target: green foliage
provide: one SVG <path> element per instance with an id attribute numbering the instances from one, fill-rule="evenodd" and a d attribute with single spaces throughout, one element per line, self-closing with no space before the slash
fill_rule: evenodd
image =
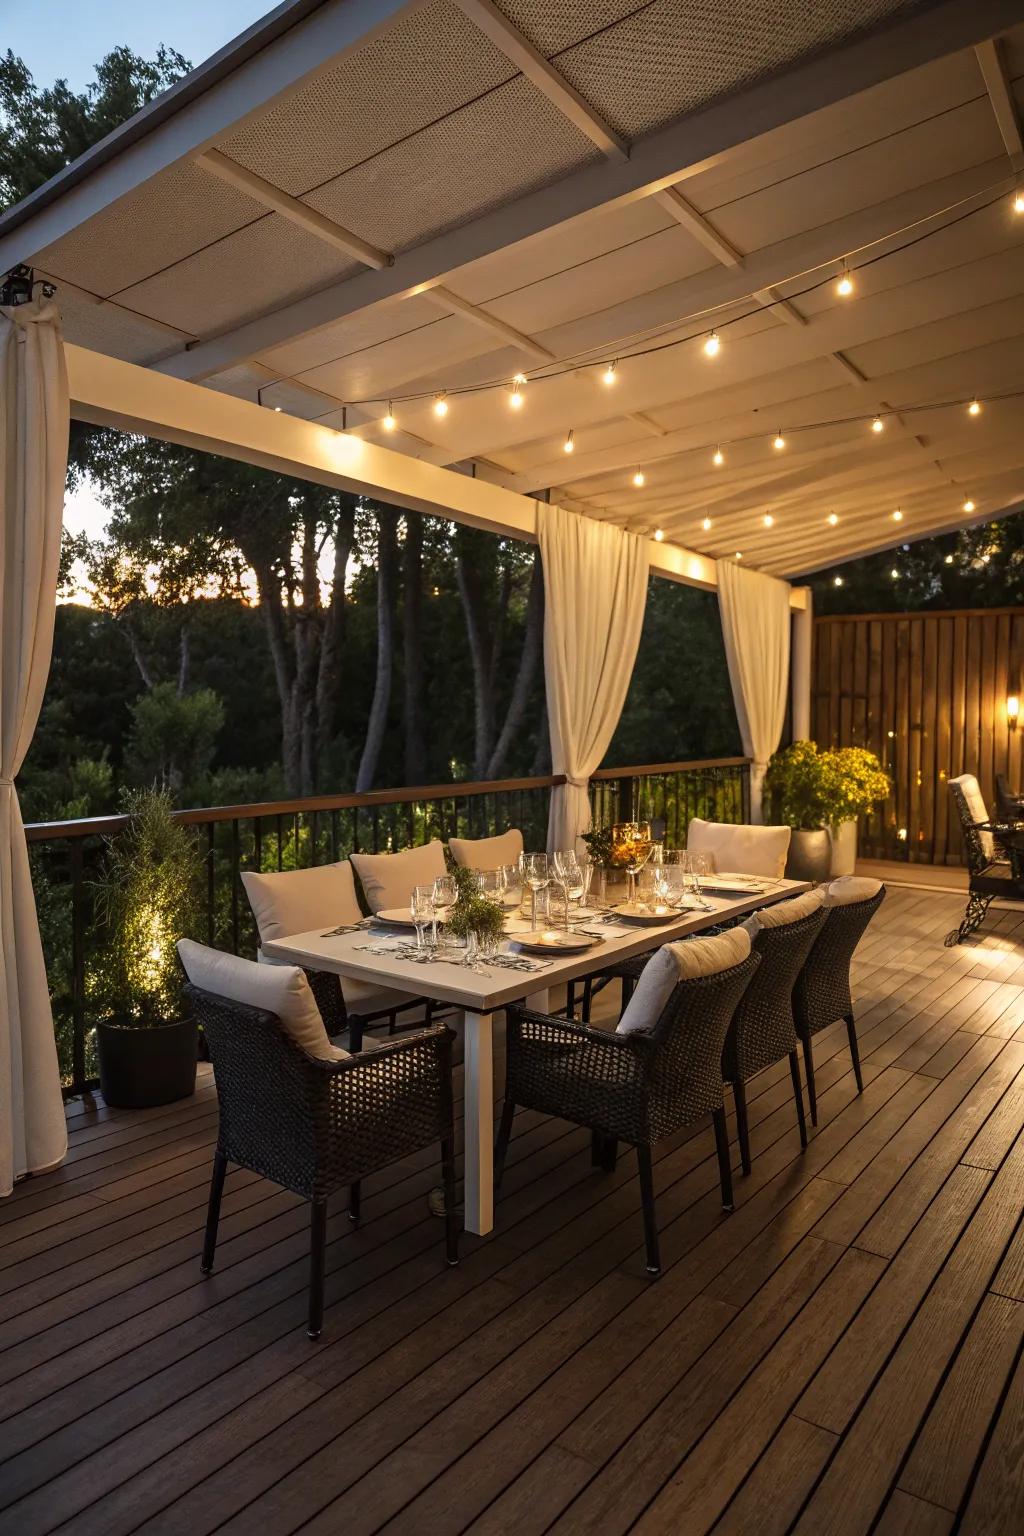
<path id="1" fill-rule="evenodd" d="M 874 754 L 864 749 L 851 747 L 820 752 L 813 741 L 799 740 L 774 754 L 770 760 L 764 782 L 765 817 L 769 822 L 804 830 L 833 827 L 864 814 L 891 793 L 891 782 Z"/>
<path id="2" fill-rule="evenodd" d="M 998 521 L 967 528 L 940 537 L 892 546 L 887 550 L 817 572 L 807 579 L 813 590 L 815 610 L 821 613 L 863 613 L 976 608 L 1024 604 L 1024 515 L 1019 514 Z M 843 584 L 834 585 L 837 575 Z"/>
<path id="3" fill-rule="evenodd" d="M 207 687 L 182 694 L 172 682 L 160 682 L 137 699 L 131 709 L 132 720 L 126 750 L 126 773 L 136 784 L 154 784 L 166 789 L 180 789 L 183 784 L 199 782 L 207 773 L 214 757 L 218 737 L 224 723 L 224 708 L 219 696 Z"/>
<path id="4" fill-rule="evenodd" d="M 445 926 L 447 931 L 455 938 L 464 939 L 474 935 L 478 941 L 499 941 L 504 930 L 504 913 L 498 905 L 480 893 L 474 871 L 457 865 L 453 870 L 457 893 L 456 901 L 450 911 Z"/>
<path id="5" fill-rule="evenodd" d="M 592 863 L 598 867 L 611 868 L 613 863 L 612 856 L 612 832 L 610 827 L 602 827 L 593 829 L 581 835 L 581 840 L 586 844 Z"/>
<path id="6" fill-rule="evenodd" d="M 178 938 L 190 935 L 198 904 L 203 863 L 193 831 L 173 818 L 171 796 L 163 790 L 132 790 L 124 792 L 122 808 L 129 820 L 126 828 L 106 841 L 102 869 L 94 885 L 97 918 L 106 932 L 101 964 L 87 979 L 93 1009 L 119 1022 L 143 1027 L 180 1018 L 182 978 L 175 949 Z"/>

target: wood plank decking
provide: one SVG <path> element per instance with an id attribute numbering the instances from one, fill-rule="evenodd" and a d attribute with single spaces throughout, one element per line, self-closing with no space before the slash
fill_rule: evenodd
<path id="1" fill-rule="evenodd" d="M 437 1173 L 429 1158 L 393 1168 L 366 1185 L 363 1228 L 353 1233 L 340 1209 L 331 1220 L 326 1331 L 315 1345 L 303 1333 L 307 1229 L 304 1205 L 245 1171 L 228 1174 L 216 1273 L 204 1281 L 197 1267 L 217 1109 L 209 1077 L 187 1104 L 129 1115 L 88 1100 L 68 1106 L 73 1150 L 64 1169 L 22 1184 L 0 1213 L 0 1533 L 130 1533 L 418 1533 L 753 1533 L 1018 1533 L 1024 1530 L 1024 914 L 1002 912 L 975 947 L 941 947 L 962 906 L 955 895 L 893 889 L 855 962 L 865 1094 L 856 1095 L 841 1025 L 817 1043 L 820 1125 L 801 1156 L 786 1066 L 762 1074 L 751 1097 L 754 1173 L 737 1181 L 737 1212 L 721 1214 L 711 1129 L 663 1145 L 656 1166 L 664 1276 L 646 1280 L 634 1158 L 624 1154 L 614 1175 L 592 1172 L 586 1135 L 558 1122 L 520 1115 L 493 1237 L 467 1240 L 459 1269 L 443 1268 L 440 1227 L 424 1202 Z"/>

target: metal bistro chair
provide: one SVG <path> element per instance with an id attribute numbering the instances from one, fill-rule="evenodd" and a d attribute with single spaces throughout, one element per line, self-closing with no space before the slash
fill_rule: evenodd
<path id="1" fill-rule="evenodd" d="M 994 834 L 993 824 L 989 816 L 976 777 L 966 774 L 949 781 L 949 789 L 960 820 L 961 831 L 968 860 L 969 890 L 967 906 L 960 924 L 947 935 L 944 945 L 952 947 L 965 941 L 979 928 L 993 899 L 1024 900 L 1024 885 L 1017 865 L 1000 852 Z"/>
<path id="2" fill-rule="evenodd" d="M 211 994 L 189 984 L 185 990 L 208 1042 L 215 1075 L 220 1116 L 202 1261 L 203 1273 L 211 1273 L 214 1261 L 221 1199 L 228 1162 L 250 1169 L 311 1202 L 311 1230 L 308 1337 L 319 1337 L 323 1320 L 328 1196 L 346 1185 L 350 1191 L 349 1218 L 357 1225 L 360 1214 L 360 1179 L 389 1164 L 440 1141 L 445 1203 L 445 1253 L 449 1265 L 458 1263 L 458 1228 L 455 1199 L 450 1033 L 441 1024 L 341 1060 L 314 1058 L 293 1042 L 274 1013 Z"/>
<path id="3" fill-rule="evenodd" d="M 592 1161 L 607 1170 L 614 1168 L 619 1139 L 636 1147 L 643 1207 L 647 1273 L 653 1276 L 661 1273 L 651 1158 L 651 1146 L 710 1113 L 714 1126 L 723 1209 L 734 1208 L 721 1068 L 722 1047 L 735 1008 L 759 963 L 751 954 L 726 970 L 679 981 L 651 1029 L 611 1033 L 513 1005 L 507 1013 L 507 1082 L 496 1152 L 496 1187 L 500 1183 L 517 1105 L 587 1126 L 592 1131 Z"/>
<path id="4" fill-rule="evenodd" d="M 884 886 L 880 886 L 876 895 L 863 900 L 827 906 L 824 922 L 799 975 L 793 993 L 793 1004 L 797 1033 L 803 1048 L 811 1121 L 817 1126 L 817 1108 L 812 1043 L 814 1035 L 841 1019 L 845 1022 L 858 1093 L 864 1090 L 850 983 L 850 965 L 859 941 L 886 894 Z"/>

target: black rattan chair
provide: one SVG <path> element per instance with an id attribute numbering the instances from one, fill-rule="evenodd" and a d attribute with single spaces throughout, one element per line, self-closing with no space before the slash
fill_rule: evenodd
<path id="1" fill-rule="evenodd" d="M 752 1170 L 745 1085 L 759 1071 L 788 1057 L 802 1147 L 807 1147 L 807 1136 L 797 1050 L 797 1040 L 792 997 L 797 977 L 825 921 L 825 911 L 819 909 L 804 918 L 778 926 L 761 928 L 753 939 L 752 948 L 761 961 L 756 977 L 741 998 L 728 1031 L 722 1058 L 722 1074 L 733 1087 L 742 1170 L 747 1175 Z"/>
<path id="2" fill-rule="evenodd" d="M 999 822 L 1010 824 L 1024 822 L 1024 798 L 1013 793 L 1005 775 L 1000 774 L 995 777 L 997 814 Z"/>
<path id="3" fill-rule="evenodd" d="M 651 1031 L 611 1033 L 514 1006 L 507 1013 L 507 1081 L 495 1159 L 496 1188 L 500 1183 L 517 1105 L 587 1126 L 592 1131 L 592 1160 L 596 1166 L 613 1169 L 619 1139 L 634 1146 L 637 1153 L 643 1209 L 647 1272 L 661 1273 L 650 1147 L 707 1114 L 713 1116 L 723 1208 L 734 1208 L 720 1061 L 723 1045 L 735 1007 L 759 964 L 752 955 L 735 967 L 709 976 L 681 981 Z"/>
<path id="4" fill-rule="evenodd" d="M 1009 862 L 995 843 L 992 820 L 987 817 L 976 820 L 960 782 L 950 781 L 949 788 L 959 819 L 968 862 L 969 890 L 967 906 L 961 923 L 946 936 L 945 945 L 951 947 L 963 942 L 979 928 L 993 899 L 1024 900 L 1024 883 L 1019 866 L 1019 855 Z"/>
<path id="5" fill-rule="evenodd" d="M 864 1091 L 850 984 L 850 968 L 853 955 L 868 924 L 886 895 L 884 885 L 875 896 L 862 901 L 827 908 L 824 923 L 812 946 L 794 987 L 793 1004 L 797 1034 L 802 1044 L 812 1124 L 818 1124 L 812 1043 L 814 1035 L 841 1019 L 845 1021 L 854 1073 L 858 1092 Z"/>
<path id="6" fill-rule="evenodd" d="M 213 1268 L 222 1191 L 229 1161 L 254 1171 L 312 1202 L 308 1334 L 318 1338 L 323 1321 L 327 1198 L 343 1186 L 350 1188 L 349 1217 L 356 1224 L 360 1215 L 360 1179 L 439 1140 L 445 1196 L 445 1238 L 447 1263 L 458 1263 L 458 1235 L 454 1186 L 454 1141 L 450 1034 L 442 1024 L 342 1060 L 321 1060 L 308 1055 L 291 1040 L 275 1014 L 227 1000 L 189 985 L 185 990 L 208 1043 L 216 1081 L 219 1109 L 219 1128 L 201 1269 L 208 1274 Z"/>

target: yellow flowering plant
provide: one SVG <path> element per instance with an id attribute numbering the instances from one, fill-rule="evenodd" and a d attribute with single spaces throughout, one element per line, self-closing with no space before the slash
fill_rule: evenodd
<path id="1" fill-rule="evenodd" d="M 800 740 L 775 753 L 770 760 L 764 782 L 764 809 L 766 820 L 804 830 L 832 827 L 865 814 L 891 793 L 891 782 L 875 754 L 863 748 L 849 747 L 820 751 L 814 741 Z"/>

